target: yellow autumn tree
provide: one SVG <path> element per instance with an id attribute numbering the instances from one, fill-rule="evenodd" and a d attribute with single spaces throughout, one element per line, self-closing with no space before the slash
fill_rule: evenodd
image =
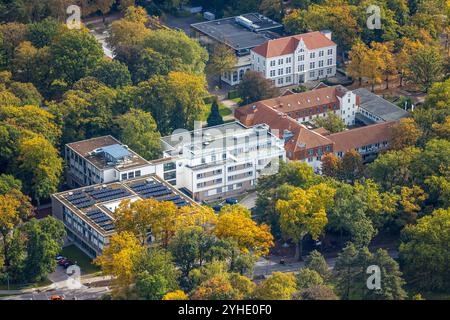
<path id="1" fill-rule="evenodd" d="M 404 118 L 399 120 L 396 124 L 392 126 L 392 138 L 390 144 L 390 148 L 394 150 L 401 150 L 407 147 L 413 147 L 422 135 L 422 131 L 413 118 Z"/>
<path id="2" fill-rule="evenodd" d="M 6 194 L 4 195 L 0 195 L 0 242 L 2 249 L 3 257 L 1 260 L 7 268 L 9 265 L 9 249 L 11 244 L 11 240 L 12 230 L 16 227 L 23 222 L 22 218 L 20 214 L 20 210 L 21 204 L 17 198 L 10 194 Z"/>
<path id="3" fill-rule="evenodd" d="M 421 204 L 428 198 L 428 194 L 424 190 L 418 186 L 408 187 L 401 187 L 400 194 L 400 198 L 399 202 L 401 207 L 400 210 L 400 216 L 398 220 L 398 223 L 403 226 L 409 224 L 415 223 L 417 219 L 417 215 L 421 208 Z"/>
<path id="4" fill-rule="evenodd" d="M 383 53 L 379 50 L 374 49 L 373 47 L 376 43 L 372 43 L 372 48 L 367 51 L 363 58 L 363 74 L 370 80 L 371 86 L 371 90 L 374 91 L 375 89 L 375 85 L 381 83 L 383 79 L 383 72 L 386 68 L 386 63 L 384 60 Z"/>
<path id="5" fill-rule="evenodd" d="M 291 273 L 273 272 L 270 277 L 259 284 L 255 291 L 255 298 L 259 300 L 291 300 L 293 295 L 297 290 L 296 280 L 295 275 Z"/>
<path id="6" fill-rule="evenodd" d="M 269 226 L 265 224 L 257 225 L 255 221 L 252 220 L 250 211 L 246 208 L 239 205 L 235 205 L 231 206 L 224 206 L 220 212 L 215 230 L 216 237 L 223 239 L 230 239 L 235 241 L 242 252 L 247 253 L 251 252 L 256 256 L 262 256 L 268 254 L 269 250 L 273 245 L 273 238 Z"/>
<path id="7" fill-rule="evenodd" d="M 116 228 L 118 232 L 125 231 L 133 233 L 139 240 L 142 245 L 146 243 L 149 233 L 166 248 L 170 239 L 172 238 L 176 231 L 177 226 L 176 222 L 178 214 L 178 207 L 172 202 L 160 202 L 157 200 L 150 198 L 149 199 L 139 200 L 131 203 L 127 200 L 121 203 L 115 213 L 116 217 Z"/>
<path id="8" fill-rule="evenodd" d="M 175 291 L 166 293 L 163 297 L 162 300 L 188 300 L 189 298 L 187 294 L 183 291 L 181 290 L 177 290 Z"/>
<path id="9" fill-rule="evenodd" d="M 333 198 L 336 190 L 323 182 L 306 190 L 299 188 L 295 188 L 289 195 L 287 200 L 278 200 L 276 204 L 276 209 L 280 215 L 280 227 L 284 237 L 292 239 L 296 246 L 296 258 L 301 260 L 302 250 L 302 240 L 309 233 L 313 239 L 317 239 L 322 233 L 324 228 L 328 222 L 326 211 L 333 203 Z"/>
<path id="10" fill-rule="evenodd" d="M 412 41 L 405 37 L 402 41 L 401 48 L 395 56 L 396 64 L 400 79 L 400 86 L 403 86 L 403 80 L 407 77 L 409 69 L 408 67 L 410 62 L 410 57 L 415 54 L 418 48 L 422 47 L 424 45 L 418 41 Z"/>
<path id="11" fill-rule="evenodd" d="M 384 62 L 381 68 L 381 72 L 384 77 L 386 84 L 386 89 L 389 89 L 389 78 L 397 74 L 397 68 L 396 61 L 394 53 L 394 42 L 386 42 L 380 43 L 375 41 L 372 45 L 372 49 L 376 51 L 380 54 L 381 58 Z"/>
<path id="12" fill-rule="evenodd" d="M 205 206 L 184 206 L 179 209 L 178 215 L 176 221 L 177 226 L 176 229 L 192 227 L 193 226 L 201 226 L 204 230 L 208 230 L 215 226 L 217 222 L 217 217 L 213 209 L 209 207 Z"/>
<path id="13" fill-rule="evenodd" d="M 117 292 L 121 289 L 127 290 L 134 281 L 133 270 L 135 259 L 143 254 L 144 254 L 145 248 L 141 246 L 138 240 L 133 233 L 125 231 L 111 236 L 109 244 L 103 249 L 103 254 L 95 259 L 94 263 L 100 266 L 104 274 L 108 274 L 113 276 L 115 286 L 116 284 L 115 292 Z"/>
<path id="14" fill-rule="evenodd" d="M 364 67 L 365 58 L 368 53 L 369 49 L 362 41 L 358 39 L 353 45 L 349 53 L 349 62 L 347 66 L 347 71 L 350 76 L 359 80 L 359 86 L 363 85 L 362 84 L 362 78 L 366 75 Z"/>

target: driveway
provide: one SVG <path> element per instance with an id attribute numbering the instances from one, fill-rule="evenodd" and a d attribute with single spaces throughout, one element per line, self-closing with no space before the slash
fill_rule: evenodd
<path id="1" fill-rule="evenodd" d="M 251 209 L 255 207 L 256 203 L 257 196 L 256 192 L 253 192 L 248 195 L 239 202 L 239 204 L 249 209 Z"/>

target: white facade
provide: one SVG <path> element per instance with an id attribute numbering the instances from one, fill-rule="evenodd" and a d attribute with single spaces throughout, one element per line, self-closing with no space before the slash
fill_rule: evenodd
<path id="1" fill-rule="evenodd" d="M 194 131 L 187 134 L 173 135 L 162 139 L 166 147 L 165 156 L 170 157 L 176 157 L 176 188 L 184 188 L 189 191 L 194 199 L 198 201 L 224 198 L 254 188 L 257 179 L 260 175 L 276 173 L 278 169 L 278 160 L 285 158 L 284 142 L 270 133 L 267 126 L 261 125 L 248 128 L 239 123 L 233 123 Z M 184 135 L 182 143 L 170 143 L 179 141 L 180 135 Z"/>
<path id="2" fill-rule="evenodd" d="M 245 55 L 247 56 L 239 57 L 236 65 L 232 70 L 224 72 L 221 76 L 221 80 L 226 83 L 232 86 L 239 84 L 243 77 L 245 73 L 249 70 L 251 70 L 252 64 L 250 57 L 250 55 Z"/>
<path id="3" fill-rule="evenodd" d="M 65 154 L 67 170 L 67 181 L 69 186 L 74 187 L 86 186 L 96 184 L 108 183 L 127 180 L 146 175 L 155 173 L 155 166 L 138 155 L 126 146 L 121 144 L 111 136 L 106 136 L 69 144 L 66 145 Z M 84 150 L 86 145 L 93 142 L 97 139 L 108 139 L 110 146 L 114 144 L 124 148 L 128 154 L 126 158 L 115 161 L 110 161 L 105 159 L 101 152 L 98 151 L 102 148 L 97 148 L 90 150 L 87 154 L 80 151 L 79 146 Z M 102 147 L 107 147 L 107 144 Z"/>
<path id="4" fill-rule="evenodd" d="M 309 50 L 306 46 L 302 39 L 299 43 L 295 51 L 291 54 L 267 58 L 251 50 L 252 70 L 260 72 L 268 79 L 271 79 L 277 87 L 301 84 L 308 81 L 324 79 L 336 75 L 336 45 L 313 50 Z"/>
<path id="5" fill-rule="evenodd" d="M 344 123 L 348 126 L 350 125 L 354 125 L 355 123 L 355 118 L 356 114 L 358 111 L 358 107 L 356 99 L 356 94 L 351 91 L 347 91 L 342 97 L 338 97 L 340 104 L 340 109 L 339 114 Z"/>

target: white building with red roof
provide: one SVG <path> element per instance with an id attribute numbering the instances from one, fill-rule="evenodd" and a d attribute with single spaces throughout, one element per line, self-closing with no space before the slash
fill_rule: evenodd
<path id="1" fill-rule="evenodd" d="M 337 45 L 331 39 L 331 31 L 316 31 L 267 41 L 267 42 L 251 49 L 252 70 L 262 73 L 267 79 L 271 79 L 277 87 L 300 84 L 308 81 L 324 79 L 335 76 L 336 72 L 336 55 Z"/>

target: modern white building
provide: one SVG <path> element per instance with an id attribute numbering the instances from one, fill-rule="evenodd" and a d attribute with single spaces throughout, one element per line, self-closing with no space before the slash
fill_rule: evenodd
<path id="1" fill-rule="evenodd" d="M 169 158 L 176 163 L 176 187 L 186 193 L 197 201 L 205 201 L 223 199 L 246 191 L 255 187 L 257 178 L 261 175 L 277 173 L 279 160 L 285 160 L 284 141 L 269 131 L 269 127 L 265 125 L 259 125 L 251 127 L 247 127 L 238 122 L 234 122 L 222 125 L 178 133 L 162 138 L 165 151 L 164 156 Z"/>
<path id="2" fill-rule="evenodd" d="M 123 144 L 112 136 L 108 135 L 70 143 L 65 145 L 65 157 L 67 169 L 67 182 L 70 187 L 78 187 L 101 183 L 109 183 L 115 181 L 122 181 L 149 174 L 154 173 L 154 166 L 149 162 Z"/>
<path id="3" fill-rule="evenodd" d="M 151 198 L 160 201 L 173 202 L 176 206 L 181 207 L 190 205 L 196 206 L 195 202 L 184 194 L 172 186 L 155 175 L 148 175 L 124 181 L 92 185 L 58 193 L 52 195 L 52 215 L 63 222 L 67 232 L 67 239 L 73 243 L 89 255 L 93 257 L 101 254 L 104 248 L 109 242 L 110 237 L 116 233 L 115 226 L 115 211 L 121 202 L 125 200 L 132 202 L 139 200 Z"/>
<path id="4" fill-rule="evenodd" d="M 312 80 L 318 80 L 336 76 L 336 57 L 337 45 L 331 39 L 331 31 L 316 31 L 267 41 L 267 42 L 252 49 L 251 50 L 252 70 L 262 73 L 267 79 L 271 79 L 277 87 L 300 84 Z"/>

